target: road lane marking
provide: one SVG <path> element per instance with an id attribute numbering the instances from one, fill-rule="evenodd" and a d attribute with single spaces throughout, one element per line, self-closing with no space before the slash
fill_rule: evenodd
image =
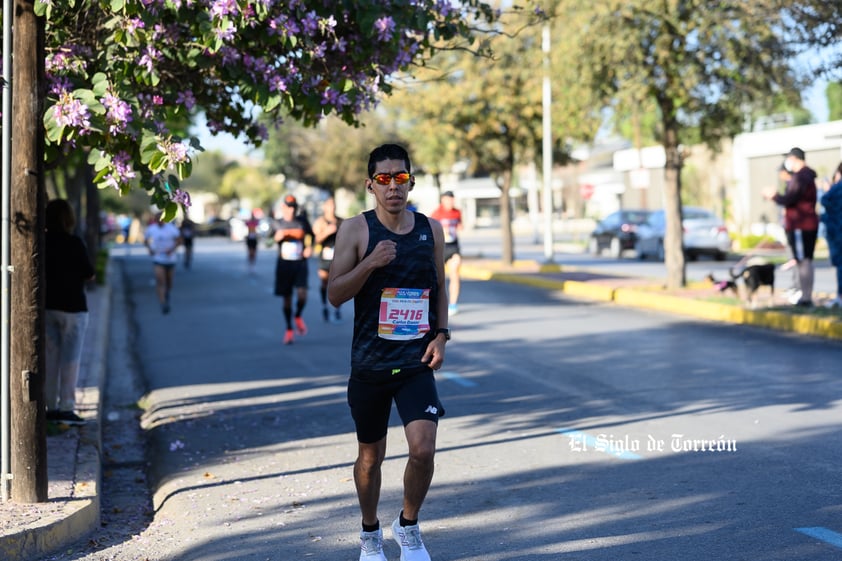
<path id="1" fill-rule="evenodd" d="M 796 531 L 814 538 L 834 546 L 838 548 L 842 548 L 842 534 L 823 527 L 803 527 L 801 528 L 795 528 Z"/>
<path id="2" fill-rule="evenodd" d="M 442 371 L 438 373 L 446 379 L 450 380 L 459 385 L 465 387 L 475 387 L 478 385 L 471 380 L 463 377 L 455 372 L 447 371 Z"/>
<path id="3" fill-rule="evenodd" d="M 570 439 L 570 449 L 574 452 L 589 452 L 593 451 L 600 452 L 625 460 L 641 460 L 643 457 L 626 449 L 623 449 L 616 445 L 622 441 L 608 440 L 602 438 L 598 438 L 586 433 L 576 430 L 563 428 L 556 431 Z"/>

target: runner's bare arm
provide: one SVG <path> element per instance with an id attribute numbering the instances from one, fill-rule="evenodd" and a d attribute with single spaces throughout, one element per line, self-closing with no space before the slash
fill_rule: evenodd
<path id="1" fill-rule="evenodd" d="M 334 257 L 330 270 L 328 284 L 328 298 L 331 304 L 337 307 L 354 297 L 362 287 L 370 275 L 372 271 L 386 265 L 392 261 L 396 255 L 395 242 L 388 240 L 381 240 L 370 254 L 363 258 L 368 242 L 368 230 L 364 216 L 359 215 L 342 222 L 337 234 Z"/>
<path id="2" fill-rule="evenodd" d="M 332 234 L 337 231 L 336 223 L 330 224 L 322 217 L 320 217 L 314 222 L 313 228 L 314 236 L 316 245 L 321 244 Z"/>

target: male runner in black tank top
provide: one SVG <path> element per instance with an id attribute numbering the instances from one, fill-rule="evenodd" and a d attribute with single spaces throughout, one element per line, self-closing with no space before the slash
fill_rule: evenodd
<path id="1" fill-rule="evenodd" d="M 392 535 L 401 546 L 401 561 L 430 561 L 418 527 L 418 515 L 432 479 L 438 417 L 444 414 L 437 394 L 433 372 L 443 364 L 446 342 L 449 338 L 446 289 L 443 258 L 444 236 L 441 225 L 421 214 L 407 210 L 408 194 L 414 184 L 408 153 L 400 146 L 388 144 L 376 148 L 370 155 L 366 188 L 375 198 L 375 209 L 345 220 L 338 231 L 328 286 L 328 298 L 335 307 L 354 298 L 355 314 L 348 401 L 355 424 L 359 447 L 354 469 L 354 476 L 362 517 L 360 561 L 386 561 L 382 546 L 382 533 L 377 512 L 381 481 L 381 466 L 386 454 L 386 436 L 391 405 L 394 400 L 403 423 L 409 450 L 409 456 L 404 475 L 403 509 L 392 525 Z"/>

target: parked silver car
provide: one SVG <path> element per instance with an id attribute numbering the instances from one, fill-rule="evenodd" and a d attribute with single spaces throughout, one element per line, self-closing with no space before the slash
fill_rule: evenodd
<path id="1" fill-rule="evenodd" d="M 731 240 L 727 228 L 722 220 L 709 210 L 693 207 L 683 207 L 682 212 L 683 241 L 685 256 L 688 260 L 694 260 L 701 255 L 708 255 L 719 261 L 724 260 L 731 248 Z M 664 260 L 665 211 L 659 210 L 651 213 L 646 222 L 638 226 L 635 248 L 639 258 L 644 259 L 650 256 L 660 260 Z"/>

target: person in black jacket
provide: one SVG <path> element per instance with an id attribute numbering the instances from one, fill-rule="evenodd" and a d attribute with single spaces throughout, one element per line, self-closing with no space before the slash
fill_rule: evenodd
<path id="1" fill-rule="evenodd" d="M 75 411 L 75 393 L 79 372 L 83 343 L 88 321 L 88 311 L 85 290 L 85 282 L 93 280 L 95 272 L 82 239 L 73 234 L 76 222 L 73 210 L 66 200 L 54 199 L 46 206 L 46 290 L 45 321 L 46 343 L 46 378 L 45 391 L 47 410 L 47 419 L 73 425 L 79 425 L 85 422 Z"/>

